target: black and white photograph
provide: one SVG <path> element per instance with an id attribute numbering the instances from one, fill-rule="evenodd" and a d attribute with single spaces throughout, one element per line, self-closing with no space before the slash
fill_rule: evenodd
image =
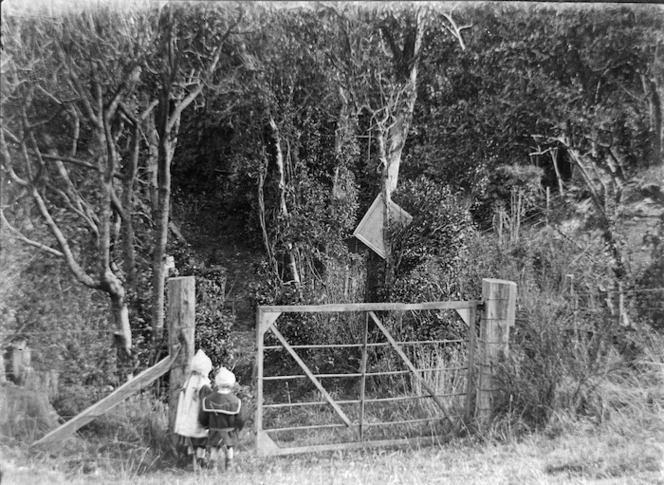
<path id="1" fill-rule="evenodd" d="M 654 1 L 274 1 L 170 0 L 0 0 L 0 484 L 273 485 L 664 485 L 664 4 Z"/>

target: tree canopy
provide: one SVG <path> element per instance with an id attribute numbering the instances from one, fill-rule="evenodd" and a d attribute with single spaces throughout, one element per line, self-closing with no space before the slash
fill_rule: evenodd
<path id="1" fill-rule="evenodd" d="M 664 12 L 656 6 L 581 8 L 471 4 L 450 11 L 448 4 L 306 3 L 293 4 L 225 3 L 159 4 L 125 10 L 99 6 L 47 16 L 6 15 L 3 28 L 1 157 L 3 170 L 2 232 L 64 261 L 79 283 L 108 294 L 120 347 L 129 354 L 135 322 L 148 320 L 156 335 L 163 326 L 165 255 L 174 248 L 172 208 L 199 199 L 219 210 L 216 224 L 229 215 L 242 221 L 236 238 L 264 253 L 262 301 L 285 302 L 316 300 L 341 268 L 349 268 L 360 256 L 351 232 L 378 193 L 410 207 L 416 222 L 407 233 L 393 232 L 395 257 L 387 260 L 386 282 L 398 285 L 392 295 L 407 295 L 409 273 L 418 278 L 434 265 L 455 272 L 468 230 L 491 227 L 498 212 L 520 207 L 535 223 L 544 219 L 545 188 L 577 217 L 585 206 L 585 227 L 599 229 L 610 252 L 614 277 L 623 280 L 628 272 L 618 223 L 622 206 L 639 187 L 638 173 L 661 166 L 664 142 Z M 153 294 L 149 313 L 130 303 L 146 292 Z M 427 232 L 428 220 L 436 221 L 441 231 Z"/>

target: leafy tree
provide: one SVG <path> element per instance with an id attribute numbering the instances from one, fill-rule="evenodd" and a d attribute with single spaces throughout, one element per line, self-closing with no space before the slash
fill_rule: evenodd
<path id="1" fill-rule="evenodd" d="M 449 187 L 437 183 L 422 175 L 414 181 L 406 181 L 395 193 L 395 201 L 413 216 L 412 222 L 406 226 L 393 226 L 388 233 L 394 259 L 392 285 L 387 288 L 386 300 L 398 302 L 423 302 L 447 299 L 461 300 L 469 297 L 460 283 L 462 274 L 467 263 L 468 246 L 474 235 L 474 226 L 467 208 L 459 203 Z M 441 317 L 415 313 L 399 317 L 398 331 L 404 339 L 430 338 L 441 329 Z M 455 332 L 460 331 L 455 319 L 448 321 L 447 335 L 437 334 L 438 338 L 448 338 Z"/>
<path id="2" fill-rule="evenodd" d="M 165 257 L 168 238 L 171 194 L 171 168 L 180 128 L 182 113 L 199 98 L 208 85 L 219 87 L 220 83 L 227 82 L 225 78 L 229 64 L 219 65 L 228 39 L 234 32 L 242 17 L 241 10 L 237 20 L 229 20 L 227 12 L 223 9 L 186 5 L 165 5 L 155 20 L 155 33 L 156 51 L 147 63 L 146 68 L 151 75 L 147 84 L 146 97 L 155 108 L 152 112 L 147 130 L 151 150 L 147 168 L 152 174 L 150 182 L 150 194 L 153 220 L 155 225 L 152 258 L 152 327 L 155 335 L 158 339 L 163 331 L 164 313 Z"/>
<path id="3" fill-rule="evenodd" d="M 344 6 L 343 10 L 330 9 L 330 14 L 336 18 L 335 35 L 337 48 L 329 54 L 341 90 L 352 102 L 356 115 L 363 113 L 370 117 L 370 130 L 375 135 L 377 154 L 382 173 L 382 192 L 388 201 L 397 185 L 402 153 L 408 135 L 417 96 L 417 83 L 426 30 L 438 27 L 437 22 L 444 22 L 447 29 L 464 45 L 460 35 L 461 30 L 449 14 L 438 15 L 437 11 L 425 8 L 359 8 Z"/>
<path id="4" fill-rule="evenodd" d="M 555 189 L 572 202 L 587 198 L 593 203 L 595 224 L 601 229 L 614 260 L 613 267 L 618 278 L 625 277 L 625 266 L 616 225 L 620 206 L 624 202 L 631 179 L 639 167 L 654 163 L 660 130 L 656 115 L 660 97 L 653 74 L 658 71 L 662 17 L 660 10 L 615 8 L 609 11 L 590 8 L 578 10 L 533 7 L 483 6 L 463 13 L 476 25 L 466 33 L 468 50 L 450 61 L 449 49 L 440 40 L 423 65 L 424 82 L 419 94 L 428 101 L 419 105 L 413 145 L 408 147 L 408 156 L 413 159 L 413 175 L 423 170 L 438 180 L 456 180 L 461 190 L 488 202 L 493 199 L 490 174 L 500 166 L 539 165 L 547 171 Z M 486 221 L 492 214 L 485 209 L 475 213 Z"/>
<path id="5" fill-rule="evenodd" d="M 430 259 L 435 259 L 448 269 L 450 281 L 454 279 L 455 267 L 462 261 L 472 223 L 466 210 L 458 204 L 449 187 L 440 185 L 423 176 L 414 181 L 405 183 L 396 195 L 399 205 L 413 215 L 413 221 L 407 226 L 393 228 L 390 234 L 395 252 L 395 271 L 397 277 L 408 274 L 415 268 Z"/>
<path id="6" fill-rule="evenodd" d="M 338 104 L 335 89 L 328 81 L 325 60 L 317 49 L 327 49 L 324 37 L 320 35 L 327 24 L 307 9 L 285 12 L 266 7 L 254 9 L 251 13 L 254 24 L 261 26 L 255 35 L 247 35 L 245 45 L 241 53 L 245 69 L 246 96 L 250 109 L 243 110 L 250 115 L 235 121 L 240 116 L 232 115 L 234 124 L 245 127 L 241 134 L 245 140 L 253 137 L 258 143 L 239 152 L 235 163 L 249 172 L 257 189 L 255 203 L 257 219 L 268 261 L 268 270 L 276 288 L 292 284 L 302 299 L 302 281 L 319 279 L 326 265 L 325 260 L 338 250 L 353 224 L 355 203 L 352 175 L 335 154 L 336 141 L 335 124 L 338 114 Z M 339 190 L 342 180 L 346 182 L 343 190 Z"/>
<path id="7" fill-rule="evenodd" d="M 117 385 L 123 377 L 116 374 L 116 360 L 113 347 L 109 346 L 108 309 L 103 293 L 92 291 L 73 280 L 69 269 L 63 260 L 34 252 L 30 247 L 10 238 L 5 238 L 0 260 L 0 314 L 2 322 L 0 329 L 0 340 L 4 349 L 7 344 L 24 341 L 31 350 L 31 366 L 38 372 L 49 372 L 53 383 L 57 382 L 59 388 L 75 384 L 91 386 Z"/>
<path id="8" fill-rule="evenodd" d="M 226 71 L 217 69 L 225 43 L 237 22 L 229 21 L 226 12 L 200 8 L 177 11 L 169 6 L 159 12 L 155 10 L 122 12 L 106 9 L 87 9 L 81 13 L 63 14 L 52 19 L 32 18 L 12 18 L 6 47 L 11 56 L 3 74 L 7 80 L 3 95 L 4 124 L 0 139 L 4 167 L 13 182 L 34 200 L 36 212 L 50 230 L 56 242 L 55 247 L 24 234 L 3 216 L 3 222 L 23 241 L 66 260 L 75 277 L 86 286 L 109 293 L 119 347 L 128 359 L 132 344 L 127 292 L 137 296 L 147 281 L 143 274 L 152 272 L 152 317 L 153 335 L 159 336 L 163 327 L 164 285 L 164 257 L 169 225 L 170 173 L 182 112 L 199 97 L 207 85 L 219 85 L 226 77 Z M 137 258 L 136 248 L 144 248 L 149 232 L 154 233 L 153 251 L 140 250 Z M 151 251 L 152 267 L 144 266 L 139 274 L 138 261 Z M 20 217 L 16 211 L 8 217 Z"/>
<path id="9" fill-rule="evenodd" d="M 131 353 L 131 334 L 123 273 L 118 257 L 122 243 L 120 227 L 130 216 L 132 208 L 123 205 L 122 192 L 131 191 L 132 175 L 122 173 L 137 156 L 137 126 L 124 114 L 126 105 L 133 104 L 135 87 L 141 75 L 142 56 L 145 52 L 144 19 L 138 15 L 119 17 L 106 9 L 95 13 L 70 14 L 54 19 L 32 18 L 28 20 L 9 19 L 5 29 L 8 57 L 3 74 L 3 127 L 0 133 L 0 150 L 3 167 L 10 179 L 35 204 L 30 210 L 41 219 L 50 232 L 55 245 L 34 240 L 4 219 L 15 235 L 25 242 L 64 260 L 77 280 L 87 287 L 105 292 L 110 299 L 118 348 L 125 360 Z M 125 251 L 132 251 L 131 242 L 126 241 Z M 126 52 L 139 52 L 134 56 L 127 56 Z"/>
<path id="10" fill-rule="evenodd" d="M 544 53 L 532 52 L 529 57 L 531 63 L 538 62 L 542 67 L 536 84 L 542 96 L 550 100 L 548 113 L 541 115 L 547 124 L 541 133 L 533 133 L 536 141 L 553 144 L 566 152 L 578 173 L 594 207 L 598 227 L 602 232 L 613 259 L 613 268 L 616 278 L 624 279 L 627 273 L 617 225 L 628 182 L 644 164 L 649 164 L 653 153 L 661 152 L 656 117 L 652 117 L 653 97 L 659 97 L 661 93 L 656 92 L 655 83 L 648 81 L 658 49 L 658 35 L 664 25 L 664 18 L 660 11 L 615 9 L 611 14 L 592 10 L 573 15 L 560 15 L 555 25 L 557 36 L 550 35 L 547 40 L 553 43 Z M 631 92 L 639 86 L 646 90 L 639 96 Z M 544 40 L 537 37 L 536 42 L 544 44 Z"/>

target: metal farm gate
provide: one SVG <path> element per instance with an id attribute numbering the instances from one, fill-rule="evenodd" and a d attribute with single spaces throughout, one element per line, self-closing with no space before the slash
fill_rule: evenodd
<path id="1" fill-rule="evenodd" d="M 484 279 L 482 300 L 437 302 L 414 304 L 390 303 L 338 304 L 303 306 L 261 306 L 257 313 L 257 407 L 256 411 L 257 453 L 262 456 L 414 443 L 431 443 L 490 412 L 492 394 L 492 365 L 501 353 L 506 353 L 509 330 L 514 321 L 516 285 L 511 282 Z M 385 326 L 386 318 L 395 325 L 406 316 L 440 322 L 440 327 L 458 326 L 455 338 L 436 338 L 435 330 L 429 340 L 397 341 Z M 339 332 L 323 335 L 322 341 L 335 343 L 316 344 L 300 341 L 297 326 L 308 325 L 307 338 L 314 334 L 321 318 L 330 318 L 339 323 Z M 482 316 L 479 334 L 476 319 Z M 283 334 L 291 335 L 290 343 Z"/>

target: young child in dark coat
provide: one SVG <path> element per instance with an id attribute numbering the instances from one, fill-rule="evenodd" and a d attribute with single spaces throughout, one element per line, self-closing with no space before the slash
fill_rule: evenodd
<path id="1" fill-rule="evenodd" d="M 215 468 L 222 458 L 222 453 L 225 453 L 225 466 L 227 470 L 231 467 L 234 455 L 234 449 L 237 445 L 239 432 L 243 428 L 247 414 L 240 399 L 231 391 L 236 382 L 235 375 L 223 366 L 216 375 L 214 380 L 217 390 L 213 391 L 208 385 L 200 389 L 201 405 L 200 422 L 205 428 L 209 429 L 207 445 L 210 461 L 209 466 Z"/>

